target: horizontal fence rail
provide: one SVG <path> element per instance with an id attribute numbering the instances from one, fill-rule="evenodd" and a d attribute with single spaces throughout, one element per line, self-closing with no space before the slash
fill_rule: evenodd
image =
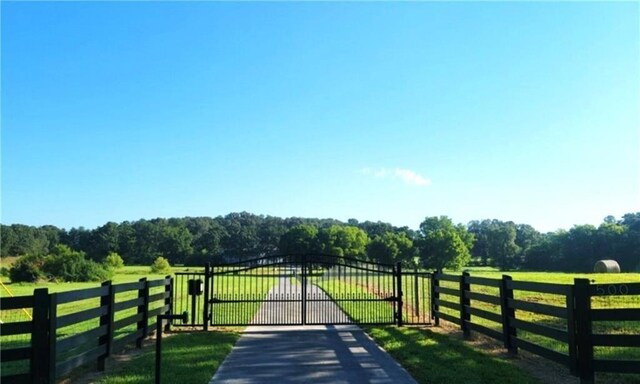
<path id="1" fill-rule="evenodd" d="M 155 315 L 169 313 L 171 309 L 173 279 L 169 276 L 163 279 L 150 281 L 145 278 L 133 283 L 114 284 L 110 281 L 104 282 L 100 287 L 49 294 L 47 288 L 36 289 L 32 296 L 2 298 L 1 311 L 30 309 L 32 313 L 28 321 L 3 322 L 0 326 L 0 335 L 4 337 L 12 335 L 21 336 L 8 342 L 3 342 L 0 349 L 2 365 L 1 383 L 52 383 L 75 368 L 96 361 L 99 370 L 104 370 L 106 360 L 114 350 L 134 342 L 139 347 L 154 328 Z"/>
<path id="2" fill-rule="evenodd" d="M 518 281 L 513 281 L 510 276 L 504 275 L 501 280 L 470 276 L 467 272 L 459 276 L 438 272 L 433 273 L 431 301 L 432 315 L 437 326 L 441 319 L 459 325 L 465 337 L 469 337 L 472 330 L 498 340 L 513 354 L 522 349 L 565 366 L 584 383 L 595 382 L 595 372 L 633 373 L 640 374 L 640 283 L 591 285 L 588 279 L 575 279 L 573 285 Z M 594 348 L 626 348 L 616 359 L 594 356 Z M 607 308 L 601 308 L 602 300 L 613 298 L 632 298 L 637 305 L 632 307 L 624 307 L 624 299 L 609 303 Z M 607 356 L 608 350 L 604 350 L 603 356 Z M 626 334 L 619 329 L 627 329 Z"/>

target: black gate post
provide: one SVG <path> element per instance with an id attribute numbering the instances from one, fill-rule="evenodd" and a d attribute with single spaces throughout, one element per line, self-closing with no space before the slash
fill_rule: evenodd
<path id="1" fill-rule="evenodd" d="M 439 327 L 439 275 L 441 272 L 441 270 L 436 270 L 432 275 L 431 280 L 432 278 L 431 289 L 432 317 L 435 321 L 435 325 Z"/>
<path id="2" fill-rule="evenodd" d="M 205 268 L 204 294 L 203 309 L 203 330 L 208 331 L 209 316 L 208 318 L 210 303 L 210 287 L 211 267 L 211 263 L 206 263 Z"/>
<path id="3" fill-rule="evenodd" d="M 306 325 L 306 315 L 307 305 L 306 301 L 307 289 L 307 273 L 306 269 L 307 265 L 306 258 L 306 254 L 301 254 L 302 274 L 302 312 L 301 317 L 302 321 L 302 325 Z"/>
<path id="4" fill-rule="evenodd" d="M 413 291 L 414 297 L 414 314 L 417 318 L 417 322 L 420 322 L 420 310 L 419 305 L 420 301 L 419 294 L 419 285 L 418 270 L 417 266 L 414 266 L 414 293 Z"/>
<path id="5" fill-rule="evenodd" d="M 402 280 L 402 271 L 401 262 L 397 262 L 396 265 L 397 287 L 397 325 L 402 327 L 403 323 L 403 303 Z"/>

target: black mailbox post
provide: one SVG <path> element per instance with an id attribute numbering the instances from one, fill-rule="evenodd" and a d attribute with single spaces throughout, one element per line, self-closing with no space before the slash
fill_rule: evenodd
<path id="1" fill-rule="evenodd" d="M 188 312 L 184 311 L 181 315 L 168 314 L 162 315 L 157 315 L 156 330 L 156 355 L 155 378 L 155 384 L 161 384 L 161 356 L 162 334 L 162 320 L 181 320 L 184 325 L 188 322 Z"/>
<path id="2" fill-rule="evenodd" d="M 194 315 L 191 320 L 193 325 L 196 320 L 195 314 L 198 313 L 197 306 L 198 302 L 197 297 L 202 295 L 203 291 L 203 281 L 200 279 L 191 279 L 187 281 L 188 295 L 191 296 L 191 311 Z"/>
<path id="3" fill-rule="evenodd" d="M 191 279 L 189 280 L 188 281 L 188 295 L 198 296 L 203 294 L 203 281 L 200 279 Z"/>

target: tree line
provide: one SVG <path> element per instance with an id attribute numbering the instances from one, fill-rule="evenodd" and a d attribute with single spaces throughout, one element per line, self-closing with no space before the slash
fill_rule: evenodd
<path id="1" fill-rule="evenodd" d="M 417 230 L 381 222 L 308 218 L 282 218 L 241 212 L 215 217 L 193 217 L 129 221 L 119 223 L 109 222 L 92 230 L 81 227 L 68 230 L 49 225 L 37 227 L 18 224 L 1 225 L 0 256 L 46 255 L 55 253 L 58 245 L 64 245 L 75 251 L 84 252 L 90 260 L 101 261 L 112 252 L 120 255 L 126 264 L 148 265 L 159 256 L 166 258 L 171 264 L 200 265 L 206 262 L 226 262 L 277 253 L 321 253 L 352 257 L 385 263 L 402 262 L 409 266 L 459 269 L 467 265 L 482 265 L 498 267 L 503 270 L 520 269 L 589 272 L 598 259 L 612 259 L 617 260 L 623 271 L 640 270 L 640 212 L 626 214 L 619 220 L 611 216 L 606 217 L 599 226 L 577 225 L 569 230 L 541 233 L 529 225 L 497 220 L 470 221 L 467 225 L 453 223 L 447 216 L 427 217 Z"/>

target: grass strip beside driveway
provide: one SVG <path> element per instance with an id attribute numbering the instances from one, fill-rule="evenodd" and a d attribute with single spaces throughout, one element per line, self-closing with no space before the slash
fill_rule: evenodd
<path id="1" fill-rule="evenodd" d="M 522 384 L 539 382 L 528 373 L 507 360 L 497 357 L 493 357 L 469 347 L 461 341 L 447 335 L 436 333 L 427 329 L 407 327 L 385 326 L 370 326 L 364 328 L 370 336 L 411 374 L 418 383 L 507 383 Z"/>
<path id="2" fill-rule="evenodd" d="M 169 383 L 194 384 L 202 384 L 208 382 L 230 351 L 240 336 L 240 333 L 233 331 L 215 331 L 207 332 L 180 333 L 162 340 L 162 381 Z M 155 362 L 155 345 L 129 362 L 118 367 L 97 381 L 101 384 L 146 384 L 154 382 Z"/>

